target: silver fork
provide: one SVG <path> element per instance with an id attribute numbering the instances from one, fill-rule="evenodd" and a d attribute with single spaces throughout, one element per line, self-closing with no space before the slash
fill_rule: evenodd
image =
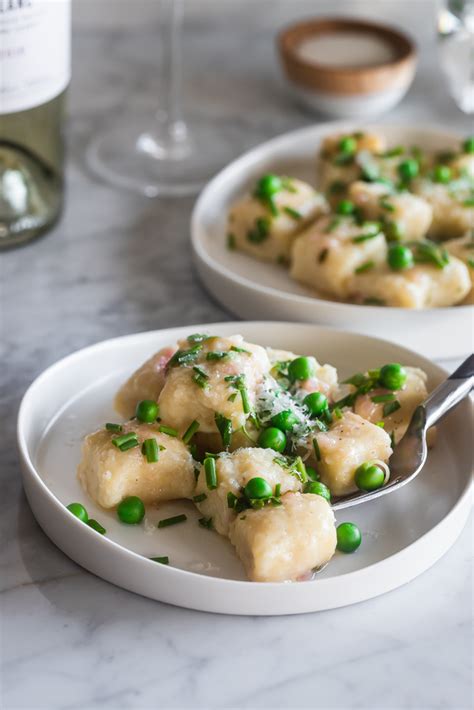
<path id="1" fill-rule="evenodd" d="M 400 488 L 414 479 L 423 467 L 427 458 L 427 451 L 426 434 L 428 429 L 434 425 L 467 396 L 474 387 L 474 355 L 470 355 L 450 377 L 437 387 L 415 411 L 405 434 L 399 443 L 395 446 L 388 463 L 390 468 L 390 480 L 385 486 L 372 492 L 359 491 L 344 497 L 335 498 L 332 503 L 333 509 L 340 509 L 378 498 Z"/>

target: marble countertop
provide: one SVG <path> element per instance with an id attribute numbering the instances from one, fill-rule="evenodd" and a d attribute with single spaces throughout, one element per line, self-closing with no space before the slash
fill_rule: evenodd
<path id="1" fill-rule="evenodd" d="M 156 3 L 138 2 L 130 24 L 126 21 L 130 2 L 80 3 L 75 21 L 69 129 L 68 194 L 63 219 L 49 235 L 25 248 L 0 255 L 2 302 L 0 351 L 4 365 L 1 371 L 2 495 L 1 540 L 2 663 L 0 704 L 4 708 L 111 708 L 283 708 L 464 709 L 470 706 L 472 690 L 470 644 L 472 538 L 469 526 L 446 556 L 425 574 L 392 593 L 355 606 L 301 617 L 257 618 L 213 616 L 156 603 L 118 589 L 80 569 L 57 549 L 36 525 L 22 491 L 15 439 L 15 417 L 21 396 L 34 377 L 60 357 L 96 341 L 136 331 L 227 319 L 232 317 L 208 296 L 196 279 L 187 245 L 192 198 L 148 200 L 101 184 L 88 173 L 83 156 L 90 136 L 129 104 L 138 104 L 155 89 Z M 220 121 L 235 122 L 235 153 L 264 139 L 316 120 L 290 101 L 280 76 L 272 41 L 275 31 L 292 18 L 334 9 L 335 2 L 308 0 L 190 3 L 185 42 L 187 68 L 185 82 L 188 112 L 201 111 L 218 130 Z M 404 25 L 416 38 L 421 49 L 419 71 L 406 100 L 384 120 L 434 122 L 467 132 L 471 123 L 449 100 L 436 65 L 433 32 L 433 6 L 430 0 L 351 1 L 338 1 L 336 9 Z"/>

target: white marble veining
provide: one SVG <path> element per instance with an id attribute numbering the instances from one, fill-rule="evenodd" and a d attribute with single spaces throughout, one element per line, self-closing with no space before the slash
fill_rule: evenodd
<path id="1" fill-rule="evenodd" d="M 83 571 L 55 548 L 36 525 L 22 492 L 15 443 L 14 416 L 25 388 L 41 370 L 67 353 L 98 340 L 135 331 L 196 322 L 208 322 L 230 317 L 203 291 L 193 272 L 187 242 L 191 200 L 147 200 L 101 185 L 91 177 L 84 165 L 84 149 L 92 132 L 130 102 L 139 102 L 155 88 L 156 27 L 153 2 L 137 2 L 132 23 L 123 22 L 132 3 L 119 0 L 80 0 L 74 42 L 74 76 L 70 100 L 68 198 L 63 218 L 51 234 L 28 247 L 1 254 L 1 364 L 2 500 L 0 565 L 2 610 L 0 707 L 4 708 L 56 709 L 175 708 L 292 708 L 462 710 L 470 706 L 472 690 L 470 651 L 472 525 L 465 529 L 457 543 L 437 565 L 405 587 L 360 605 L 301 617 L 253 618 L 213 616 L 163 605 L 122 591 Z M 290 102 L 279 75 L 272 40 L 275 30 L 293 18 L 326 11 L 364 15 L 404 25 L 417 39 L 421 51 L 419 72 L 407 97 L 386 121 L 431 121 L 467 132 L 472 124 L 449 100 L 436 65 L 431 0 L 342 1 L 310 0 L 233 0 L 198 3 L 190 0 L 186 39 L 187 72 L 185 85 L 189 110 L 201 110 L 217 128 L 223 119 L 235 123 L 235 152 L 288 129 L 308 124 L 313 118 Z"/>

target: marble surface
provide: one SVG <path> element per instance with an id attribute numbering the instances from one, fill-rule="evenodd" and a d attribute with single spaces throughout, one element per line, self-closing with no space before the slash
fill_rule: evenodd
<path id="1" fill-rule="evenodd" d="M 22 492 L 15 440 L 15 415 L 24 389 L 44 368 L 62 356 L 98 340 L 135 331 L 230 318 L 207 294 L 196 279 L 187 247 L 189 214 L 194 200 L 149 200 L 113 189 L 96 181 L 85 168 L 84 151 L 91 134 L 129 104 L 139 105 L 156 90 L 156 3 L 139 1 L 129 24 L 130 3 L 111 0 L 94 3 L 83 0 L 77 9 L 74 39 L 74 75 L 70 97 L 68 193 L 63 219 L 48 236 L 27 247 L 1 254 L 1 418 L 2 446 L 1 471 L 3 510 L 1 518 L 1 708 L 14 708 L 299 708 L 443 709 L 465 710 L 472 699 L 472 667 L 470 662 L 472 525 L 465 529 L 457 543 L 437 565 L 404 588 L 357 606 L 301 617 L 266 618 L 218 617 L 159 604 L 122 591 L 83 571 L 56 549 L 36 525 Z M 290 102 L 280 77 L 272 42 L 275 31 L 288 20 L 320 11 L 345 12 L 391 21 L 406 27 L 417 38 L 421 51 L 419 73 L 406 99 L 386 120 L 435 122 L 468 132 L 470 123 L 449 100 L 436 67 L 431 1 L 385 0 L 381 2 L 234 1 L 189 3 L 185 43 L 187 67 L 185 83 L 187 110 L 204 114 L 218 128 L 222 120 L 235 124 L 235 152 L 286 130 L 307 124 L 315 119 Z"/>

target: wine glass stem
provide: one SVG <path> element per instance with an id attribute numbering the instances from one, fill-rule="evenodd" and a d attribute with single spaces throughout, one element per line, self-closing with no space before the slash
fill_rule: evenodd
<path id="1" fill-rule="evenodd" d="M 165 130 L 169 143 L 169 148 L 181 146 L 187 141 L 187 128 L 182 115 L 182 34 L 183 0 L 162 0 L 164 16 L 163 29 L 164 54 L 163 79 L 163 113 L 165 117 Z"/>

